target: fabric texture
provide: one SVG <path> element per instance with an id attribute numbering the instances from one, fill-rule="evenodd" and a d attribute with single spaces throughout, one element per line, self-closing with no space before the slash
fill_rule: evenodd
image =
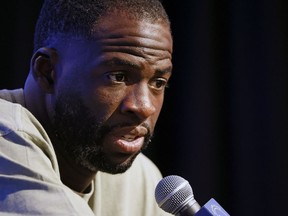
<path id="1" fill-rule="evenodd" d="M 80 194 L 73 191 L 61 182 L 57 160 L 52 144 L 47 134 L 41 125 L 37 120 L 25 107 L 25 103 L 22 89 L 12 91 L 6 90 L 0 91 L 0 138 L 0 215 L 71 215 L 128 216 L 158 216 L 171 215 L 161 210 L 157 205 L 154 196 L 154 190 L 157 184 L 162 177 L 160 172 L 153 162 L 142 153 L 138 156 L 129 170 L 122 174 L 111 175 L 106 173 L 98 172 L 91 186 L 91 191 L 86 194 Z"/>

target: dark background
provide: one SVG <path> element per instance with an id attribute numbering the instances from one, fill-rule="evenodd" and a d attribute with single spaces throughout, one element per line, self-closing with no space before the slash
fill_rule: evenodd
<path id="1" fill-rule="evenodd" d="M 287 215 L 288 173 L 288 126 L 288 51 L 287 47 L 288 37 L 287 0 L 184 0 L 180 1 L 164 0 L 164 4 L 171 18 L 174 38 L 174 74 L 166 95 L 165 104 L 156 129 L 156 134 L 151 146 L 146 152 L 159 167 L 164 176 L 174 174 L 182 176 L 190 182 L 197 201 L 203 206 L 212 196 L 232 215 L 246 216 L 269 215 Z M 30 57 L 32 53 L 33 29 L 42 1 L 9 0 L 1 3 L 1 70 L 0 88 L 15 88 L 22 87 L 29 69 Z"/>

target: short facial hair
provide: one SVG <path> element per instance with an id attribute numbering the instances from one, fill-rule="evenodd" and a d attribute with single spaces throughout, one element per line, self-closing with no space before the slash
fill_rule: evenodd
<path id="1" fill-rule="evenodd" d="M 109 135 L 109 132 L 113 130 L 113 128 L 124 126 L 125 125 L 115 125 L 112 127 L 107 126 L 98 120 L 90 113 L 78 94 L 61 94 L 56 98 L 55 105 L 55 112 L 53 122 L 53 126 L 57 137 L 61 145 L 63 145 L 65 151 L 76 163 L 93 172 L 98 171 L 106 172 L 112 174 L 122 173 L 129 169 L 138 154 L 148 146 L 152 136 L 148 126 L 146 125 L 142 125 L 148 130 L 148 134 L 145 137 L 143 146 L 141 150 L 126 162 L 121 164 L 116 164 L 112 163 L 104 152 L 102 144 L 105 136 Z"/>

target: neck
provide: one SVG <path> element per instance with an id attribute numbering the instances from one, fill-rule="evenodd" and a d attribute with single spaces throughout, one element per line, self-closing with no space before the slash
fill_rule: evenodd
<path id="1" fill-rule="evenodd" d="M 60 141 L 56 138 L 54 131 L 50 128 L 52 128 L 50 124 L 46 122 L 50 122 L 48 121 L 43 121 L 43 126 L 48 134 L 52 142 L 56 155 L 58 163 L 60 174 L 61 181 L 67 186 L 73 190 L 80 193 L 84 192 L 89 189 L 89 187 L 97 172 L 93 172 L 84 167 L 77 163 L 72 159 L 71 158 L 63 148 L 63 146 Z"/>
<path id="2" fill-rule="evenodd" d="M 61 149 L 57 149 L 57 146 L 54 145 L 59 166 L 61 181 L 67 186 L 73 190 L 82 193 L 89 189 L 92 181 L 94 178 L 96 174 L 96 172 L 89 171 L 89 170 L 77 164 L 72 160 L 71 160 L 65 152 L 61 151 Z"/>

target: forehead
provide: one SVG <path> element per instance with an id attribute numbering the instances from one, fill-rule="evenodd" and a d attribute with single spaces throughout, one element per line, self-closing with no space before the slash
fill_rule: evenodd
<path id="1" fill-rule="evenodd" d="M 65 69 L 68 70 L 72 67 L 78 67 L 83 69 L 87 67 L 95 67 L 100 64 L 101 61 L 106 61 L 110 59 L 120 58 L 125 61 L 128 60 L 136 64 L 149 63 L 150 66 L 156 68 L 172 68 L 172 38 L 169 25 L 163 22 L 154 22 L 136 19 L 132 19 L 126 16 L 122 15 L 109 14 L 101 18 L 94 29 L 93 40 L 87 40 L 82 38 L 74 39 L 68 38 L 62 45 L 58 46 L 58 51 L 61 57 Z"/>
<path id="2" fill-rule="evenodd" d="M 111 42 L 114 40 L 121 45 L 131 45 L 149 47 L 158 49 L 162 49 L 172 53 L 172 47 L 173 43 L 169 25 L 163 21 L 153 22 L 149 20 L 143 19 L 134 19 L 122 13 L 118 14 L 112 13 L 106 15 L 100 19 L 95 28 L 94 34 L 97 39 L 102 42 Z"/>

